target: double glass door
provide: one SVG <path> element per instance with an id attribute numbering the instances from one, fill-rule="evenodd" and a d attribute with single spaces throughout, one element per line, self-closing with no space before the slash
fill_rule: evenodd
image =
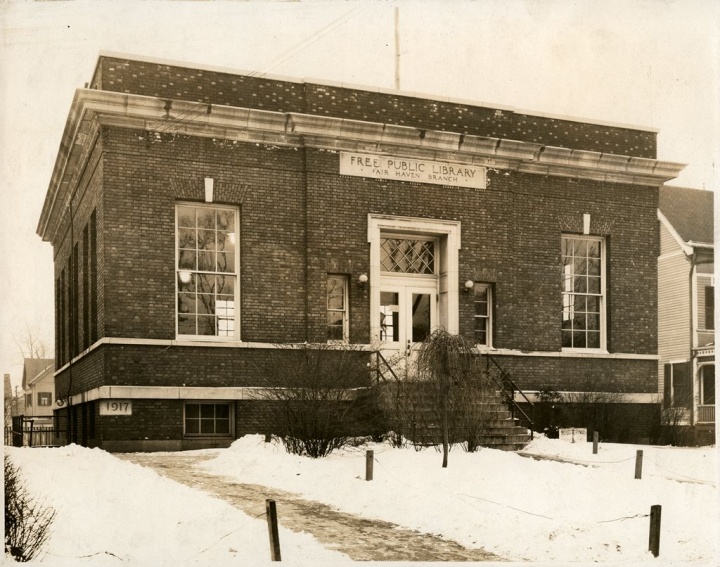
<path id="1" fill-rule="evenodd" d="M 383 344 L 384 350 L 397 351 L 404 349 L 409 353 L 415 345 L 423 341 L 431 332 L 437 324 L 437 281 L 433 280 L 423 285 L 416 281 L 410 282 L 397 282 L 392 285 L 385 285 L 380 288 L 380 340 Z"/>

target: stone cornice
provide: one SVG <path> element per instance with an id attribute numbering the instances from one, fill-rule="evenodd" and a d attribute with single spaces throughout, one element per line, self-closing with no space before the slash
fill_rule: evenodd
<path id="1" fill-rule="evenodd" d="M 556 147 L 513 140 L 420 129 L 412 127 L 323 116 L 223 106 L 96 90 L 77 89 L 69 114 L 37 232 L 46 241 L 53 239 L 62 214 L 58 205 L 67 203 L 69 189 L 77 183 L 80 165 L 90 150 L 87 142 L 99 125 L 128 128 L 162 134 L 183 135 L 284 146 L 389 154 L 403 157 L 454 162 L 542 175 L 558 176 L 634 185 L 657 186 L 677 176 L 685 165 L 651 159 Z"/>

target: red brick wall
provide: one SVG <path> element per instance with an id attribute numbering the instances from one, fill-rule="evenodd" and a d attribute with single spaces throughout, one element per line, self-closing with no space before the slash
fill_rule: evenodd
<path id="1" fill-rule="evenodd" d="M 302 151 L 244 144 L 220 144 L 208 139 L 192 139 L 184 136 L 166 137 L 160 142 L 148 144 L 143 132 L 113 129 L 110 133 L 106 158 L 105 197 L 108 214 L 105 223 L 108 254 L 106 273 L 114 279 L 107 289 L 106 335 L 110 336 L 158 338 L 174 338 L 175 297 L 173 292 L 175 273 L 175 204 L 179 201 L 204 202 L 204 176 L 215 178 L 215 203 L 242 206 L 240 230 L 242 336 L 245 341 L 305 341 L 305 212 L 302 170 Z"/>
<path id="2" fill-rule="evenodd" d="M 658 251 L 656 213 L 657 189 L 508 172 L 489 172 L 487 191 L 338 176 L 338 155 L 308 150 L 308 190 L 308 264 L 310 328 L 310 340 L 321 340 L 324 327 L 322 275 L 332 270 L 351 274 L 351 337 L 367 342 L 369 298 L 355 283 L 358 273 L 368 272 L 367 212 L 382 214 L 455 220 L 461 221 L 462 243 L 459 258 L 460 279 L 495 283 L 495 347 L 526 350 L 558 351 L 561 346 L 561 234 L 582 232 L 583 213 L 591 214 L 591 233 L 608 238 L 608 341 L 611 352 L 656 354 L 657 303 L 656 260 Z M 474 322 L 472 296 L 460 293 L 460 332 L 471 339 Z"/>
<path id="3" fill-rule="evenodd" d="M 286 112 L 298 112 L 401 125 L 475 135 L 513 139 L 555 146 L 651 158 L 656 158 L 656 133 L 633 129 L 605 126 L 543 117 L 490 108 L 308 83 L 298 83 L 245 76 L 109 57 L 101 57 L 90 88 L 214 104 Z"/>
<path id="4" fill-rule="evenodd" d="M 98 442 L 117 440 L 181 440 L 183 435 L 183 402 L 179 400 L 136 400 L 132 400 L 132 416 L 98 416 L 96 426 L 98 433 Z"/>
<path id="5" fill-rule="evenodd" d="M 495 299 L 494 347 L 549 351 L 560 351 L 560 235 L 581 232 L 583 213 L 592 214 L 591 233 L 608 237 L 608 345 L 611 352 L 656 354 L 657 189 L 490 170 L 486 191 L 340 176 L 336 152 L 289 149 L 166 135 L 160 142 L 148 143 L 143 131 L 111 129 L 105 134 L 102 201 L 95 177 L 87 200 L 98 208 L 98 241 L 105 245 L 100 268 L 105 337 L 175 339 L 175 288 L 174 213 L 177 200 L 203 201 L 203 177 L 215 178 L 215 202 L 241 206 L 241 335 L 244 341 L 273 342 L 325 341 L 325 280 L 327 273 L 347 273 L 350 277 L 351 341 L 369 343 L 369 296 L 356 282 L 359 273 L 368 273 L 367 213 L 376 213 L 461 221 L 460 279 L 493 282 Z M 136 375 L 138 354 L 107 362 L 101 378 L 102 365 L 75 365 L 74 389 L 114 383 L 178 384 L 217 374 L 202 385 L 250 385 L 247 366 L 253 355 L 226 349 L 188 351 L 169 366 L 187 379 L 161 374 Z M 621 370 L 622 366 L 646 367 L 641 363 L 596 361 L 598 367 L 627 377 L 629 390 L 643 389 L 654 376 Z M 460 293 L 460 331 L 468 337 L 472 335 L 473 307 L 470 295 Z M 557 388 L 575 389 L 574 371 L 558 373 L 558 366 L 545 379 L 551 382 L 564 375 Z M 220 372 L 214 359 L 239 367 L 243 379 L 226 381 L 227 372 Z M 182 349 L 173 348 L 157 358 L 170 361 Z M 554 360 L 552 364 L 572 369 L 574 363 Z M 528 366 L 543 367 L 536 359 L 525 359 Z M 67 387 L 64 373 L 58 383 L 61 390 Z M 85 203 L 78 210 L 91 210 Z"/>
<path id="6" fill-rule="evenodd" d="M 72 367 L 65 369 L 55 376 L 55 384 L 56 398 L 67 401 L 69 393 L 75 395 L 88 390 L 99 387 L 106 384 L 106 369 L 105 350 L 101 348 L 92 351 L 72 364 Z"/>
<path id="7" fill-rule="evenodd" d="M 657 393 L 657 361 L 651 360 L 541 357 L 509 356 L 495 356 L 494 360 L 505 370 L 509 372 L 514 382 L 523 390 L 553 390 L 560 391 Z"/>
<path id="8" fill-rule="evenodd" d="M 69 320 L 70 304 L 70 283 L 72 276 L 70 265 L 70 256 L 74 245 L 78 243 L 79 257 L 78 276 L 81 286 L 78 291 L 74 308 L 77 309 L 79 325 L 78 334 L 78 342 L 74 352 L 79 352 L 86 341 L 82 322 L 84 303 L 82 284 L 84 273 L 82 258 L 85 252 L 83 245 L 83 231 L 90 221 L 91 214 L 95 211 L 97 228 L 97 265 L 98 275 L 97 322 L 99 336 L 103 336 L 104 316 L 104 288 L 101 277 L 104 272 L 103 223 L 103 163 L 102 158 L 103 146 L 101 140 L 93 140 L 88 142 L 92 147 L 88 160 L 84 167 L 72 200 L 72 213 L 73 221 L 72 234 L 70 228 L 70 207 L 65 208 L 58 233 L 53 239 L 55 281 L 57 282 L 63 269 L 65 270 L 66 285 L 63 291 L 68 317 L 63 322 L 60 317 L 56 317 L 56 366 L 59 367 L 68 362 L 70 355 L 70 324 Z"/>

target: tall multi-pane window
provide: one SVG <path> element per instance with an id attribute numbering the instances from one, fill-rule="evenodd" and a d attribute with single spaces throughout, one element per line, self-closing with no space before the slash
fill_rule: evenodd
<path id="1" fill-rule="evenodd" d="M 66 268 L 62 268 L 59 280 L 59 294 L 60 298 L 59 305 L 59 318 L 60 322 L 59 327 L 60 334 L 59 339 L 59 353 L 58 358 L 60 365 L 64 365 L 68 361 L 67 330 L 69 325 L 68 316 L 67 283 Z"/>
<path id="2" fill-rule="evenodd" d="M 94 343 L 98 338 L 98 310 L 97 306 L 98 302 L 98 272 L 97 268 L 98 264 L 97 233 L 97 216 L 94 209 L 90 218 L 89 250 L 90 262 L 89 268 L 90 286 L 89 292 L 90 310 L 89 316 L 90 320 L 90 344 Z"/>
<path id="3" fill-rule="evenodd" d="M 212 336 L 232 338 L 239 338 L 237 303 L 238 291 L 238 256 L 236 252 L 236 245 L 238 234 L 238 217 L 236 208 L 195 204 L 181 204 L 176 208 L 177 230 L 177 334 L 185 336 Z"/>
<path id="4" fill-rule="evenodd" d="M 55 350 L 58 361 L 61 365 L 63 362 L 63 353 L 62 349 L 64 314 L 62 307 L 62 280 L 59 276 L 55 281 Z"/>
<path id="5" fill-rule="evenodd" d="M 83 343 L 83 350 L 89 348 L 90 344 L 90 279 L 89 268 L 90 264 L 89 259 L 90 254 L 89 247 L 89 225 L 86 225 L 83 231 L 82 262 L 82 295 Z"/>
<path id="6" fill-rule="evenodd" d="M 605 283 L 605 275 L 604 242 L 602 238 L 583 236 L 562 236 L 562 347 L 574 349 L 604 349 Z"/>
<path id="7" fill-rule="evenodd" d="M 491 346 L 492 303 L 491 286 L 488 284 L 474 284 L 474 305 L 475 309 L 474 320 L 474 326 L 475 344 L 486 346 Z"/>
<path id="8" fill-rule="evenodd" d="M 348 317 L 348 303 L 347 299 L 348 291 L 348 280 L 347 276 L 330 274 L 327 278 L 326 288 L 327 300 L 327 342 L 346 342 L 349 340 Z"/>
<path id="9" fill-rule="evenodd" d="M 79 248 L 79 244 L 75 243 L 73 247 L 71 265 L 72 265 L 71 298 L 71 337 L 72 343 L 71 352 L 71 357 L 78 355 L 81 349 L 80 338 L 80 310 L 79 306 L 80 290 Z"/>

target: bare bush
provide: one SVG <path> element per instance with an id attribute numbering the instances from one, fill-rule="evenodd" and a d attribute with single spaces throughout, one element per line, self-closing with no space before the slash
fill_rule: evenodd
<path id="1" fill-rule="evenodd" d="M 382 416 L 382 422 L 387 438 L 392 446 L 399 448 L 403 447 L 410 443 L 418 450 L 427 445 L 429 441 L 427 433 L 428 427 L 426 420 L 426 398 L 421 391 L 422 385 L 408 371 L 408 367 L 406 353 L 402 352 L 396 354 L 386 360 L 378 352 L 374 355 L 381 358 L 377 361 L 378 367 L 382 359 L 382 370 L 378 370 L 379 381 L 375 386 L 379 410 Z"/>
<path id="2" fill-rule="evenodd" d="M 436 445 L 444 440 L 443 451 L 449 452 L 453 445 L 460 444 L 466 451 L 473 452 L 479 448 L 497 403 L 491 378 L 482 367 L 481 360 L 473 351 L 473 347 L 461 337 L 437 330 L 421 346 L 418 358 L 414 364 L 408 364 L 404 353 L 388 359 L 386 363 L 393 373 L 383 373 L 384 381 L 377 387 L 380 391 L 378 398 L 391 443 L 398 448 L 410 443 L 418 450 L 429 445 Z M 449 352 L 447 365 L 443 368 L 442 361 L 443 352 Z"/>
<path id="3" fill-rule="evenodd" d="M 5 552 L 13 557 L 17 562 L 27 562 L 34 558 L 41 550 L 50 534 L 50 528 L 55 516 L 55 512 L 52 508 L 43 506 L 41 502 L 29 495 L 20 478 L 17 470 L 6 453 L 4 457 L 5 494 Z"/>
<path id="4" fill-rule="evenodd" d="M 672 405 L 669 404 L 661 409 L 660 416 L 660 424 L 654 436 L 654 441 L 661 445 L 684 446 L 692 444 L 693 438 L 692 428 L 690 425 L 690 417 L 691 397 L 689 393 L 683 396 L 677 396 Z"/>
<path id="5" fill-rule="evenodd" d="M 373 394 L 369 387 L 370 373 L 368 366 L 369 353 L 351 345 L 301 344 L 297 345 L 279 345 L 280 352 L 273 359 L 272 366 L 260 369 L 266 385 L 259 396 L 263 399 L 276 402 L 277 420 L 274 433 L 278 435 L 289 452 L 314 458 L 326 456 L 349 443 L 357 435 L 365 434 L 374 427 L 376 416 Z"/>
<path id="6" fill-rule="evenodd" d="M 492 382 L 490 376 L 479 368 L 479 359 L 474 358 L 472 370 L 466 374 L 463 381 L 456 384 L 451 391 L 450 406 L 455 417 L 455 438 L 461 441 L 466 452 L 475 452 L 480 448 L 482 439 L 488 428 L 488 424 L 493 418 L 494 403 L 496 399 L 494 393 L 495 386 Z"/>
<path id="7" fill-rule="evenodd" d="M 561 394 L 561 400 L 566 403 L 573 404 L 603 404 L 620 403 L 623 401 L 625 394 L 621 392 L 602 392 L 585 391 L 581 392 L 568 392 Z"/>
<path id="8" fill-rule="evenodd" d="M 479 447 L 481 436 L 487 423 L 489 398 L 488 377 L 480 368 L 479 359 L 474 352 L 473 344 L 460 336 L 449 333 L 443 329 L 436 329 L 420 345 L 417 361 L 417 376 L 427 382 L 436 401 L 437 415 L 442 428 L 443 467 L 447 467 L 451 429 L 455 438 L 459 436 L 466 443 L 465 448 L 473 452 Z"/>

